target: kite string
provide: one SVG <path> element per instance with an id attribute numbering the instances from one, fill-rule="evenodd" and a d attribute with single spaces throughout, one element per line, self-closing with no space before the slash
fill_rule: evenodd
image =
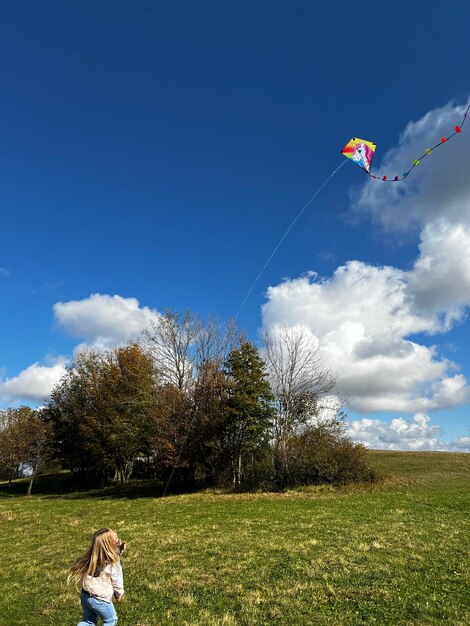
<path id="1" fill-rule="evenodd" d="M 280 246 L 302 214 L 320 192 L 331 179 L 347 161 L 345 158 L 340 165 L 332 172 L 318 188 L 312 196 L 299 212 L 289 226 L 277 244 L 265 263 L 246 295 L 241 306 L 240 307 L 235 318 L 237 319 L 248 298 L 257 282 Z M 196 410 L 194 410 L 193 415 L 181 446 L 179 450 L 176 462 L 173 465 L 170 475 L 163 492 L 163 497 L 165 496 L 181 456 L 182 451 L 187 442 L 191 430 L 197 414 Z"/>
<path id="2" fill-rule="evenodd" d="M 318 188 L 309 200 L 305 204 L 293 220 L 275 247 L 249 289 L 235 317 L 237 319 L 246 302 L 255 286 L 275 254 L 295 224 L 302 215 L 306 209 L 320 192 L 346 162 L 347 162 L 346 158 L 325 180 Z"/>
<path id="3" fill-rule="evenodd" d="M 325 180 L 318 188 L 312 196 L 296 216 L 277 244 L 250 288 L 243 301 L 243 302 L 238 311 L 235 319 L 237 319 L 250 294 L 269 263 L 288 234 L 305 210 L 325 186 L 337 172 L 347 161 L 346 158 Z M 195 408 L 182 444 L 179 450 L 176 461 L 173 465 L 171 472 L 163 492 L 163 498 L 166 494 L 181 456 L 182 451 L 188 440 L 189 435 L 197 415 L 197 411 Z"/>

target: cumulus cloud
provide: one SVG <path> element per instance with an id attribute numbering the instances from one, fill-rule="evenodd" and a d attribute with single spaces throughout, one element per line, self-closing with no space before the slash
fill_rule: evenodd
<path id="1" fill-rule="evenodd" d="M 457 451 L 466 452 L 470 451 L 470 437 L 462 437 L 451 442 L 447 443 L 441 439 L 442 428 L 438 425 L 431 425 L 429 416 L 423 413 L 417 413 L 408 420 L 399 417 L 387 422 L 377 419 L 365 418 L 349 422 L 347 434 L 355 441 L 373 449 L 399 450 L 444 451 Z"/>
<path id="2" fill-rule="evenodd" d="M 60 358 L 50 365 L 42 365 L 35 363 L 25 369 L 16 376 L 0 381 L 0 397 L 4 402 L 27 401 L 41 403 L 49 397 L 52 390 L 66 372 L 65 363 L 65 359 Z"/>
<path id="3" fill-rule="evenodd" d="M 464 314 L 465 307 L 470 306 L 470 227 L 463 224 L 451 224 L 447 219 L 441 218 L 426 225 L 421 234 L 419 248 L 420 253 L 413 267 L 413 271 L 409 272 L 407 279 L 408 287 L 416 309 L 441 318 L 437 326 L 437 330 L 446 330 L 450 328 L 453 322 L 461 320 Z"/>
<path id="4" fill-rule="evenodd" d="M 466 452 L 470 452 L 470 436 L 464 436 L 462 437 L 456 438 L 452 443 L 451 445 L 453 450 L 457 451 Z"/>
<path id="5" fill-rule="evenodd" d="M 470 178 L 468 174 L 468 155 L 470 148 L 470 134 L 466 125 L 464 131 L 449 143 L 437 149 L 418 166 L 413 171 L 403 184 L 385 183 L 371 179 L 358 191 L 353 193 L 353 203 L 356 211 L 368 214 L 387 231 L 405 231 L 423 226 L 440 218 L 444 217 L 452 223 L 470 224 Z M 461 121 L 468 104 L 461 105 L 449 104 L 426 113 L 419 121 L 409 123 L 400 137 L 398 146 L 388 151 L 383 158 L 377 171 L 386 173 L 390 176 L 399 175 L 411 165 L 412 160 L 417 158 L 438 142 L 441 135 L 448 136 Z"/>
<path id="6" fill-rule="evenodd" d="M 421 332 L 433 333 L 444 328 L 436 311 L 426 313 L 416 308 L 414 294 L 409 285 L 410 273 L 389 267 L 376 267 L 353 260 L 338 269 L 330 279 L 320 279 L 314 275 L 286 281 L 268 290 L 268 301 L 263 308 L 263 323 L 267 328 L 280 324 L 291 326 L 304 325 L 316 336 L 325 364 L 338 373 L 337 391 L 348 398 L 351 408 L 360 412 L 391 411 L 410 412 L 425 411 L 462 404 L 468 400 L 470 390 L 463 375 L 452 371 L 456 366 L 448 360 L 439 358 L 434 347 L 424 346 L 406 337 Z"/>
<path id="7" fill-rule="evenodd" d="M 89 345 L 108 348 L 138 337 L 142 330 L 148 326 L 151 320 L 157 319 L 158 313 L 154 310 L 141 306 L 136 298 L 127 298 L 117 295 L 92 294 L 88 298 L 56 303 L 53 308 L 57 322 L 68 332 L 72 335 L 82 339 Z"/>

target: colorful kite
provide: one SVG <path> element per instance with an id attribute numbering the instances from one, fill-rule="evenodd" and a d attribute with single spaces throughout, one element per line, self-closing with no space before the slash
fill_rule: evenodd
<path id="1" fill-rule="evenodd" d="M 362 169 L 369 173 L 376 147 L 375 143 L 365 140 L 353 137 L 340 152 L 352 160 Z"/>
<path id="2" fill-rule="evenodd" d="M 373 174 L 370 170 L 372 161 L 376 148 L 376 144 L 370 141 L 357 138 L 352 138 L 341 151 L 342 154 L 354 162 L 372 178 L 388 182 L 394 182 L 403 181 L 417 165 L 419 165 L 424 158 L 428 156 L 437 148 L 447 142 L 462 131 L 462 128 L 466 120 L 470 108 L 469 104 L 465 113 L 461 124 L 454 127 L 454 132 L 447 137 L 442 137 L 438 143 L 431 148 L 427 148 L 422 156 L 412 161 L 412 166 L 400 176 L 394 176 L 392 179 L 385 175 L 381 176 Z"/>

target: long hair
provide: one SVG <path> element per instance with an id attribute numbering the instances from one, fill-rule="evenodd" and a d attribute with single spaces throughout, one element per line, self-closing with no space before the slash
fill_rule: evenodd
<path id="1" fill-rule="evenodd" d="M 101 571 L 105 568 L 107 564 L 114 565 L 118 565 L 120 557 L 114 538 L 114 532 L 108 528 L 102 528 L 94 533 L 90 547 L 74 562 L 70 568 L 68 578 L 68 583 L 72 580 L 81 581 L 88 575 L 93 576 L 97 570 Z"/>

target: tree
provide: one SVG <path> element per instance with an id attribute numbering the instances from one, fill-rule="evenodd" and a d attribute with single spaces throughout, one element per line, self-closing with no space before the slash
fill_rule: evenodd
<path id="1" fill-rule="evenodd" d="M 130 477 L 135 459 L 139 452 L 148 447 L 154 433 L 155 423 L 156 389 L 154 359 L 135 343 L 101 353 L 91 349 L 77 355 L 67 373 L 53 391 L 46 412 L 53 424 L 57 451 L 65 467 L 88 482 L 107 481 L 113 478 L 123 483 Z"/>
<path id="2" fill-rule="evenodd" d="M 183 315 L 173 311 L 166 311 L 164 315 L 150 322 L 150 328 L 144 331 L 144 336 L 152 353 L 162 384 L 173 385 L 182 392 L 189 392 L 194 376 L 194 344 L 197 332 L 197 322 L 189 310 Z"/>
<path id="3" fill-rule="evenodd" d="M 272 432 L 274 461 L 281 483 L 289 473 L 288 462 L 287 445 L 290 438 L 303 426 L 319 413 L 319 401 L 333 389 L 336 379 L 332 372 L 322 364 L 317 343 L 307 327 L 297 326 L 290 328 L 283 326 L 276 326 L 263 334 L 263 353 L 276 409 Z"/>
<path id="4" fill-rule="evenodd" d="M 237 324 L 233 321 L 225 322 L 217 318 L 202 319 L 188 311 L 183 315 L 176 312 L 169 311 L 151 323 L 151 328 L 144 332 L 145 340 L 154 359 L 156 369 L 159 373 L 161 387 L 165 389 L 165 395 L 169 395 L 169 388 L 174 387 L 181 396 L 180 409 L 186 411 L 172 416 L 178 424 L 173 425 L 173 431 L 180 434 L 182 425 L 184 433 L 176 458 L 174 468 L 178 465 L 188 473 L 190 482 L 194 482 L 194 476 L 201 470 L 208 485 L 215 481 L 215 474 L 221 447 L 218 429 L 220 422 L 220 412 L 217 408 L 221 401 L 223 374 L 223 362 L 231 348 L 239 341 L 240 335 Z"/>
<path id="5" fill-rule="evenodd" d="M 26 449 L 24 440 L 22 423 L 28 419 L 33 410 L 28 407 L 22 407 L 18 408 L 11 408 L 1 411 L 0 415 L 1 419 L 0 428 L 0 476 L 8 481 L 10 486 L 13 479 L 19 477 L 21 473 L 21 467 L 24 460 Z"/>
<path id="6" fill-rule="evenodd" d="M 25 446 L 23 463 L 29 468 L 29 478 L 27 490 L 27 497 L 31 495 L 32 488 L 34 479 L 45 467 L 51 456 L 51 430 L 50 425 L 44 418 L 45 416 L 41 410 L 36 410 L 31 413 L 29 417 L 22 425 L 24 445 Z"/>
<path id="7" fill-rule="evenodd" d="M 164 315 L 150 322 L 150 328 L 143 333 L 146 342 L 153 356 L 162 384 L 175 385 L 182 393 L 192 393 L 199 373 L 207 361 L 216 362 L 221 366 L 230 349 L 240 340 L 240 332 L 236 322 L 232 320 L 225 322 L 217 318 L 210 317 L 204 320 L 187 311 L 183 314 L 173 311 L 166 311 Z"/>
<path id="8" fill-rule="evenodd" d="M 198 319 L 196 323 L 196 334 L 194 346 L 195 350 L 195 359 L 198 377 L 206 363 L 213 363 L 218 367 L 222 367 L 229 352 L 239 344 L 243 339 L 241 332 L 236 321 L 232 319 L 227 322 L 215 317 L 209 317 L 205 320 Z"/>
<path id="9" fill-rule="evenodd" d="M 98 394 L 94 397 L 94 403 L 103 419 L 102 424 L 106 437 L 105 446 L 115 468 L 115 479 L 123 484 L 131 475 L 134 462 L 139 452 L 146 448 L 155 428 L 155 411 L 156 397 L 155 370 L 152 358 L 136 343 L 108 351 L 104 359 Z"/>
<path id="10" fill-rule="evenodd" d="M 17 408 L 11 408 L 2 412 L 2 420 L 0 432 L 0 472 L 9 482 L 9 487 L 13 479 L 25 473 L 30 477 L 27 489 L 27 495 L 31 494 L 32 487 L 35 476 L 43 470 L 50 456 L 50 428 L 43 418 L 41 411 L 24 406 Z"/>
<path id="11" fill-rule="evenodd" d="M 188 397 L 175 386 L 170 384 L 164 384 L 157 387 L 154 420 L 154 428 L 147 447 L 143 450 L 148 460 L 148 465 L 152 470 L 153 476 L 159 476 L 167 481 L 170 471 L 180 460 L 189 426 L 188 422 L 190 411 L 188 404 Z"/>
<path id="12" fill-rule="evenodd" d="M 93 397 L 97 395 L 95 388 L 99 388 L 100 355 L 97 351 L 89 349 L 78 353 L 68 368 L 67 372 L 53 389 L 50 399 L 46 406 L 45 412 L 52 425 L 55 454 L 65 468 L 69 469 L 74 476 L 78 477 L 86 483 L 100 483 L 106 477 L 107 461 L 104 457 L 101 442 L 101 430 L 96 422 L 97 410 L 93 403 Z"/>
<path id="13" fill-rule="evenodd" d="M 13 479 L 17 477 L 20 465 L 13 438 L 13 432 L 11 428 L 11 410 L 0 410 L 0 478 L 8 481 L 10 486 Z"/>
<path id="14" fill-rule="evenodd" d="M 265 365 L 260 356 L 256 347 L 248 341 L 243 341 L 238 349 L 231 350 L 226 361 L 227 390 L 226 413 L 224 432 L 224 442 L 230 461 L 233 487 L 240 487 L 243 476 L 242 459 L 249 452 L 254 453 L 263 443 L 267 441 L 274 414 L 272 402 L 273 398 L 266 376 Z"/>
<path id="15" fill-rule="evenodd" d="M 191 418 L 192 426 L 188 442 L 188 448 L 189 460 L 195 472 L 201 476 L 206 486 L 214 486 L 220 479 L 220 474 L 222 470 L 224 450 L 223 445 L 223 435 L 226 417 L 225 410 L 225 404 L 227 393 L 227 379 L 219 361 L 215 359 L 207 359 L 198 366 L 198 375 L 192 398 Z"/>

